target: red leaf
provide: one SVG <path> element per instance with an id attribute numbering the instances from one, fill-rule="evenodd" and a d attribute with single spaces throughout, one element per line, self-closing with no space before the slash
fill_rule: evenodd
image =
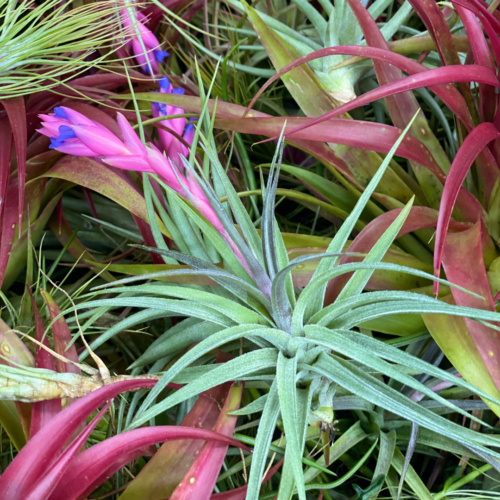
<path id="1" fill-rule="evenodd" d="M 397 67 L 410 75 L 429 72 L 429 69 L 406 57 L 392 52 L 391 51 L 373 47 L 353 46 L 340 46 L 322 49 L 313 52 L 305 56 L 301 57 L 284 67 L 272 77 L 261 87 L 248 106 L 243 116 L 245 116 L 265 90 L 275 81 L 283 75 L 295 68 L 306 62 L 331 55 L 346 55 L 366 57 L 371 59 L 384 61 Z M 464 124 L 469 130 L 473 125 L 472 119 L 462 96 L 458 90 L 453 86 L 445 85 L 428 86 L 436 95 L 440 97 L 443 101 Z M 255 115 L 262 115 L 259 112 L 251 111 Z"/>
<path id="2" fill-rule="evenodd" d="M 476 297 L 456 289 L 451 289 L 456 305 L 476 308 L 491 311 L 495 310 L 484 262 L 481 240 L 482 233 L 481 224 L 477 223 L 469 230 L 457 233 L 448 234 L 443 254 L 443 263 L 447 278 L 450 281 L 481 296 Z M 500 389 L 500 343 L 497 331 L 470 319 L 464 318 L 468 331 L 478 350 L 496 386 Z"/>
<path id="3" fill-rule="evenodd" d="M 55 462 L 64 446 L 87 416 L 102 404 L 123 392 L 135 389 L 153 387 L 157 381 L 144 379 L 145 380 L 127 380 L 105 386 L 76 401 L 57 415 L 24 446 L 14 460 L 0 477 L 0 500 L 23 500 L 31 488 Z"/>
<path id="4" fill-rule="evenodd" d="M 495 71 L 495 67 L 491 55 L 490 50 L 483 33 L 481 26 L 473 13 L 458 4 L 454 6 L 462 21 L 467 34 L 474 60 L 479 65 L 486 66 Z M 491 86 L 479 84 L 480 98 L 480 108 L 481 120 L 492 122 L 494 118 L 497 99 L 495 89 Z"/>
<path id="5" fill-rule="evenodd" d="M 434 260 L 434 270 L 437 277 L 440 270 L 444 244 L 447 231 L 453 208 L 460 188 L 465 179 L 466 175 L 475 159 L 481 151 L 490 142 L 500 137 L 500 133 L 492 123 L 483 123 L 477 127 L 467 136 L 459 150 L 453 162 L 445 184 L 440 205 L 439 218 L 436 233 L 436 238 Z M 440 286 L 436 281 L 434 285 L 436 295 Z"/>
<path id="6" fill-rule="evenodd" d="M 435 0 L 409 0 L 409 2 L 417 13 L 428 29 L 429 33 L 433 39 L 443 64 L 450 65 L 459 65 L 460 61 L 451 33 L 443 13 Z M 468 90 L 470 95 L 470 88 Z"/>
<path id="7" fill-rule="evenodd" d="M 15 234 L 16 223 L 18 222 L 18 195 L 19 191 L 18 186 L 18 179 L 11 178 L 8 183 L 8 187 L 5 204 L 3 210 L 3 216 L 1 222 L 0 245 L 0 286 L 2 285 L 10 255 Z"/>
<path id="8" fill-rule="evenodd" d="M 55 463 L 48 469 L 46 473 L 25 498 L 25 500 L 39 500 L 46 499 L 53 491 L 61 479 L 62 476 L 81 447 L 85 446 L 87 440 L 94 429 L 111 405 L 111 401 L 109 401 L 92 421 L 79 435 L 73 442 L 61 455 Z"/>
<path id="9" fill-rule="evenodd" d="M 386 99 L 387 106 L 394 125 L 400 128 L 405 128 L 415 114 L 420 108 L 416 99 L 412 93 L 404 93 L 400 95 L 388 96 Z M 364 35 L 367 45 L 380 48 L 389 51 L 389 47 L 375 21 L 364 6 L 357 0 L 348 0 L 349 5 L 355 15 Z M 373 64 L 379 84 L 383 85 L 401 80 L 403 76 L 400 70 L 392 65 L 374 60 Z M 425 119 L 422 112 L 422 118 Z M 412 128 L 415 129 L 415 123 Z"/>
<path id="10" fill-rule="evenodd" d="M 147 495 L 148 500 L 161 500 L 169 497 L 188 471 L 204 443 L 200 440 L 186 440 L 184 441 L 166 442 L 140 472 L 138 476 L 129 484 L 125 492 L 121 495 L 119 500 L 134 500 L 141 495 Z M 213 429 L 219 415 L 221 407 L 230 387 L 230 382 L 213 388 L 206 393 L 206 397 L 199 397 L 193 407 L 179 425 L 183 427 L 192 427 L 209 430 Z M 222 362 L 219 357 L 218 362 Z M 168 474 L 163 473 L 167 470 Z"/>
<path id="11" fill-rule="evenodd" d="M 199 454 L 182 481 L 171 496 L 169 500 L 189 500 L 193 498 L 201 500 L 208 500 L 213 490 L 226 455 L 228 446 L 214 443 L 205 443 Z M 232 386 L 228 394 L 226 401 L 213 430 L 228 436 L 233 434 L 237 419 L 236 415 L 231 417 L 230 412 L 237 410 L 240 405 L 243 388 L 243 384 Z"/>
<path id="12" fill-rule="evenodd" d="M 222 443 L 226 446 L 232 445 L 249 451 L 249 448 L 232 438 L 213 431 L 188 427 L 174 426 L 158 426 L 156 427 L 135 429 L 110 438 L 93 446 L 74 458 L 51 496 L 48 500 L 74 500 L 84 498 L 98 486 L 118 470 L 132 460 L 141 456 L 145 446 L 170 440 L 193 439 Z"/>
<path id="13" fill-rule="evenodd" d="M 12 146 L 12 130 L 8 119 L 7 117 L 0 120 L 0 221 L 3 212 L 7 190 L 9 173 L 10 173 L 11 150 Z"/>
<path id="14" fill-rule="evenodd" d="M 390 83 L 368 92 L 345 104 L 311 121 L 309 126 L 348 112 L 353 109 L 370 103 L 381 98 L 403 92 L 423 87 L 431 87 L 435 85 L 446 84 L 461 82 L 475 82 L 488 84 L 496 87 L 500 87 L 495 74 L 491 69 L 483 66 L 472 66 L 449 66 L 441 67 L 429 70 L 423 73 L 415 74 L 398 81 Z M 308 126 L 304 126 L 293 130 L 288 133 L 288 137 Z"/>
<path id="15" fill-rule="evenodd" d="M 56 415 L 61 411 L 61 400 L 56 399 L 52 400 L 37 402 L 33 403 L 30 431 L 30 439 Z M 43 321 L 35 302 L 30 288 L 27 287 L 31 299 L 32 307 L 35 319 L 36 339 L 47 347 L 50 347 L 47 336 L 43 337 L 45 329 Z M 55 365 L 52 355 L 47 351 L 39 346 L 37 346 L 36 359 L 36 367 L 55 371 Z"/>
<path id="16" fill-rule="evenodd" d="M 1 101 L 8 115 L 14 139 L 16 149 L 18 176 L 18 209 L 19 237 L 21 233 L 21 225 L 24 202 L 24 190 L 26 170 L 27 134 L 26 111 L 23 97 L 13 97 L 15 98 L 5 99 Z"/>
<path id="17" fill-rule="evenodd" d="M 52 327 L 54 339 L 54 343 L 55 351 L 60 355 L 74 362 L 79 363 L 78 355 L 74 344 L 67 348 L 67 347 L 72 341 L 72 337 L 68 326 L 63 316 L 53 323 Z M 48 308 L 52 322 L 61 312 L 57 304 L 47 291 L 42 290 L 41 293 Z M 81 370 L 76 366 L 56 358 L 56 365 L 58 373 L 65 373 L 63 372 L 81 374 Z"/>
<path id="18" fill-rule="evenodd" d="M 299 117 L 274 117 L 272 118 L 246 118 L 216 119 L 215 127 L 242 133 L 263 135 L 271 137 L 280 133 L 286 123 L 285 134 L 288 140 L 288 129 L 300 131 L 295 133 L 293 139 L 302 139 L 310 141 L 316 141 L 336 143 L 387 154 L 403 132 L 398 128 L 388 125 L 372 122 L 335 118 L 318 124 L 307 126 L 317 118 Z M 413 136 L 408 134 L 397 150 L 397 155 L 420 164 L 438 176 L 443 184 L 446 178 L 438 165 L 427 148 Z"/>

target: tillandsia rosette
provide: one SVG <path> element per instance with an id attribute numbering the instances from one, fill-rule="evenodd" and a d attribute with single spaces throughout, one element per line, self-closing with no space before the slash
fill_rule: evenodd
<path id="1" fill-rule="evenodd" d="M 319 499 L 364 500 L 412 498 L 441 500 L 451 496 L 491 497 L 500 465 L 498 421 L 500 413 L 498 324 L 500 200 L 498 77 L 500 18 L 497 5 L 471 0 L 441 4 L 431 0 L 361 2 L 357 0 L 238 3 L 162 2 L 140 5 L 125 1 L 115 3 L 114 19 L 121 28 L 120 64 L 76 76 L 69 92 L 7 102 L 0 123 L 0 217 L 0 283 L 8 261 L 11 267 L 1 295 L 6 323 L 0 322 L 0 437 L 2 450 L 6 432 L 19 453 L 0 452 L 0 500 L 73 500 L 114 495 L 117 500 Z M 13 1 L 2 13 L 6 50 L 17 40 L 10 31 Z M 162 76 L 163 40 L 170 50 L 171 79 Z M 18 208 L 28 207 L 15 235 Z M 19 51 L 2 58 L 7 68 Z M 53 235 L 40 241 L 47 222 Z M 28 152 L 18 146 L 24 132 Z M 280 77 L 284 83 L 266 91 Z M 52 9 L 67 12 L 49 0 Z M 215 71 L 210 57 L 220 62 Z"/>
<path id="2" fill-rule="evenodd" d="M 359 332 L 359 326 L 390 315 L 412 312 L 461 316 L 488 322 L 500 320 L 499 313 L 453 305 L 414 292 L 394 291 L 361 293 L 376 270 L 395 271 L 437 280 L 451 287 L 460 288 L 423 271 L 381 261 L 398 234 L 412 207 L 413 199 L 399 213 L 361 262 L 339 263 L 340 257 L 361 255 L 345 253 L 345 245 L 352 230 L 410 127 L 411 122 L 397 141 L 324 253 L 302 256 L 290 262 L 274 216 L 275 197 L 283 151 L 283 136 L 279 141 L 265 190 L 261 235 L 256 229 L 218 159 L 213 137 L 202 135 L 202 146 L 210 162 L 213 180 L 223 191 L 229 210 L 222 205 L 211 184 L 179 153 L 186 175 L 170 166 L 167 174 L 158 167 L 168 162 L 158 149 L 148 146 L 140 150 L 138 138 L 132 139 L 137 151 L 143 151 L 143 162 L 164 179 L 169 209 L 177 221 L 187 221 L 203 233 L 194 247 L 180 229 L 172 234 L 174 244 L 186 253 L 168 250 L 159 239 L 157 248 L 148 250 L 191 267 L 130 278 L 96 288 L 92 299 L 75 308 L 141 307 L 153 314 L 174 314 L 187 317 L 157 341 L 130 367 L 134 370 L 150 364 L 152 373 L 171 359 L 171 364 L 137 409 L 127 415 L 128 429 L 136 428 L 192 397 L 229 381 L 249 382 L 258 381 L 269 388 L 269 393 L 233 414 L 242 415 L 262 412 L 254 445 L 246 499 L 257 500 L 275 425 L 282 425 L 287 445 L 278 498 L 288 498 L 295 493 L 304 500 L 308 489 L 319 487 L 310 482 L 320 470 L 304 471 L 302 460 L 305 443 L 315 432 L 323 435 L 324 463 L 328 463 L 336 424 L 334 411 L 337 399 L 347 396 L 355 399 L 353 407 L 380 408 L 373 416 L 372 445 L 359 466 L 370 456 L 379 441 L 385 439 L 384 411 L 479 454 L 495 468 L 499 457 L 489 436 L 451 422 L 384 380 L 382 375 L 400 386 L 422 394 L 443 407 L 476 421 L 476 417 L 443 397 L 412 375 L 423 374 L 471 391 L 493 405 L 500 404 L 497 399 L 452 373 L 411 355 L 392 345 Z M 62 110 L 50 120 L 65 120 L 76 137 L 64 135 L 55 141 L 81 141 L 85 147 L 92 148 L 94 135 L 81 129 L 95 125 L 78 123 L 79 118 Z M 210 277 L 218 286 L 197 287 L 157 282 L 139 285 L 132 282 L 182 274 Z M 303 289 L 294 288 L 291 273 L 298 266 L 311 261 L 319 262 L 310 280 Z M 336 300 L 328 306 L 324 305 L 326 286 L 331 279 L 344 275 L 350 276 Z M 236 351 L 237 355 L 225 363 L 195 365 L 223 346 Z M 132 128 L 120 119 L 124 142 L 118 139 L 124 159 L 129 155 Z M 92 343 L 91 348 L 96 349 L 123 328 L 120 322 Z M 163 399 L 157 399 L 168 384 L 185 382 L 185 386 Z M 95 294 L 117 294 L 112 298 L 95 299 Z M 191 209 L 186 200 L 199 210 L 204 219 Z M 165 224 L 172 228 L 172 221 L 164 214 Z M 204 123 L 201 119 L 197 126 L 201 131 Z"/>

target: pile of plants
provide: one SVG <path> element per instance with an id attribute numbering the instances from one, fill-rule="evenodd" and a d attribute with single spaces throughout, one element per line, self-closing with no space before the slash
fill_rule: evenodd
<path id="1" fill-rule="evenodd" d="M 494 499 L 500 496 L 500 228 L 500 2 L 479 0 L 339 0 L 195 1 L 1 0 L 0 5 L 0 500 L 244 500 Z"/>

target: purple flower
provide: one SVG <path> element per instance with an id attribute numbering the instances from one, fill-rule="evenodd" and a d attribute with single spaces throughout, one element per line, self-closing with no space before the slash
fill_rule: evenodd
<path id="1" fill-rule="evenodd" d="M 184 131 L 185 123 L 185 118 L 173 118 L 175 119 L 160 121 L 159 123 L 163 128 L 158 128 L 158 134 L 164 150 L 168 157 L 175 158 L 179 151 L 186 155 L 187 148 L 182 149 L 179 145 L 180 141 L 172 134 L 168 130 L 174 131 L 177 135 L 182 136 Z M 152 103 L 152 113 L 155 118 L 163 116 L 168 116 L 180 114 L 184 114 L 184 109 L 162 103 Z M 171 93 L 180 95 L 184 94 L 184 89 L 180 88 L 174 89 L 167 77 L 163 77 L 159 82 L 160 88 L 160 93 L 166 94 Z M 171 146 L 177 142 L 172 151 Z"/>
<path id="2" fill-rule="evenodd" d="M 104 126 L 67 107 L 57 107 L 52 115 L 39 115 L 42 119 L 42 128 L 37 131 L 51 138 L 50 148 L 70 155 L 79 156 L 95 157 L 118 168 L 150 172 L 149 164 L 145 160 L 145 149 L 141 142 L 128 122 L 121 114 L 117 114 L 118 123 L 124 139 L 123 141 Z"/>
<path id="3" fill-rule="evenodd" d="M 144 73 L 149 74 L 151 69 L 155 74 L 158 72 L 159 66 L 169 54 L 168 52 L 162 50 L 160 43 L 156 37 L 145 25 L 147 18 L 142 13 L 135 11 L 135 27 L 129 15 L 128 9 L 122 9 L 121 13 L 122 21 L 124 26 L 130 34 L 130 39 L 127 43 L 127 48 L 133 53 L 136 60 Z M 142 47 L 139 38 L 142 40 Z M 144 52 L 143 46 L 146 50 Z"/>
<path id="4" fill-rule="evenodd" d="M 117 112 L 117 121 L 124 140 L 119 138 L 104 126 L 69 108 L 60 106 L 54 109 L 54 113 L 47 115 L 39 115 L 42 119 L 42 127 L 38 132 L 49 137 L 51 141 L 51 148 L 70 155 L 93 157 L 97 160 L 117 168 L 134 171 L 155 173 L 164 180 L 166 184 L 191 202 L 196 209 L 213 225 L 230 246 L 248 271 L 248 267 L 239 250 L 227 233 L 196 179 L 188 172 L 186 177 L 176 165 L 182 163 L 178 154 L 188 155 L 187 148 L 176 138 L 166 132 L 171 137 L 167 157 L 152 144 L 145 148 L 133 129 L 123 115 Z M 179 130 L 188 144 L 192 143 L 195 130 L 192 123 L 188 123 L 184 131 L 184 118 L 182 118 L 182 130 L 179 122 L 171 125 Z M 172 110 L 182 109 L 165 105 L 165 116 Z M 167 80 L 163 80 L 162 91 L 166 86 Z M 163 106 L 157 105 L 160 113 Z M 171 91 L 170 83 L 167 91 Z"/>

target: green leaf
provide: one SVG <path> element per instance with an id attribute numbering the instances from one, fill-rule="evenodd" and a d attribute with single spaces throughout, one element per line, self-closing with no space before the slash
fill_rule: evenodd
<path id="1" fill-rule="evenodd" d="M 185 300 L 197 305 L 203 305 L 214 309 L 225 315 L 237 323 L 255 324 L 270 324 L 270 322 L 263 316 L 236 302 L 209 292 L 185 286 L 171 285 L 160 283 L 154 283 L 127 287 L 126 291 L 137 295 L 142 298 L 148 294 L 172 297 Z M 123 287 L 115 288 L 109 287 L 97 293 L 118 293 L 123 291 Z"/>
<path id="2" fill-rule="evenodd" d="M 350 335 L 351 332 L 340 332 L 335 330 L 312 326 L 305 326 L 305 338 L 316 344 L 322 345 L 331 349 L 371 368 L 403 384 L 412 388 L 441 403 L 451 409 L 475 420 L 479 423 L 481 420 L 477 419 L 447 400 L 443 398 L 420 382 L 415 378 L 409 376 L 398 369 L 398 365 L 391 364 L 384 361 L 377 356 L 372 349 L 366 347 L 376 344 L 381 344 L 386 350 L 392 350 L 392 361 L 398 362 L 401 351 L 374 339 L 372 343 L 363 344 L 363 341 L 357 336 L 370 338 L 361 334 Z M 421 363 L 416 363 L 410 368 L 415 368 L 415 364 L 425 369 L 424 373 L 435 370 L 443 377 L 449 379 L 454 383 L 456 378 L 437 368 L 430 364 L 408 355 L 408 357 L 419 361 Z M 357 337 L 358 342 L 350 340 Z"/>
<path id="3" fill-rule="evenodd" d="M 365 257 L 364 262 L 380 262 L 387 251 L 393 243 L 406 219 L 413 205 L 414 196 L 405 207 L 398 215 L 394 221 L 373 246 L 367 256 Z M 356 271 L 337 297 L 336 301 L 355 295 L 359 295 L 363 291 L 366 284 L 374 272 L 366 269 Z"/>
<path id="4" fill-rule="evenodd" d="M 397 149 L 403 140 L 417 115 L 413 119 L 403 132 L 390 151 L 364 191 L 358 201 L 355 207 L 337 233 L 327 249 L 327 253 L 336 253 L 341 252 L 345 245 L 349 236 L 366 205 L 381 179 Z M 294 314 L 292 322 L 292 333 L 295 335 L 300 335 L 303 327 L 303 316 L 307 310 L 306 320 L 322 308 L 326 286 L 325 282 L 321 288 L 316 290 L 314 294 L 309 296 L 307 300 L 307 308 L 303 304 L 301 310 L 302 314 L 298 315 Z M 316 282 L 324 276 L 328 269 L 335 263 L 323 260 L 319 264 L 309 284 L 299 298 L 297 302 L 297 309 L 303 300 L 304 292 L 311 288 L 317 288 Z"/>
<path id="5" fill-rule="evenodd" d="M 339 358 L 334 359 L 322 353 L 317 361 L 310 369 L 332 379 L 351 392 L 366 399 L 372 403 L 428 429 L 432 430 L 466 445 L 474 446 L 496 458 L 500 455 L 484 447 L 491 446 L 497 441 L 496 436 L 488 435 L 487 437 L 463 427 L 443 418 L 437 418 L 436 414 L 409 399 L 369 374 L 350 363 Z"/>
<path id="6" fill-rule="evenodd" d="M 269 393 L 265 396 L 263 411 L 259 424 L 258 432 L 256 438 L 252 458 L 252 464 L 250 470 L 246 500 L 258 500 L 259 494 L 268 454 L 280 409 L 280 404 L 278 396 L 278 385 L 276 379 L 272 384 Z M 255 403 L 262 400 L 261 396 Z"/>
<path id="7" fill-rule="evenodd" d="M 134 419 L 129 428 L 135 428 L 140 426 L 147 422 L 153 417 L 184 401 L 209 389 L 228 381 L 236 381 L 250 374 L 263 370 L 276 367 L 277 359 L 277 350 L 270 348 L 244 354 L 239 357 L 212 369 L 207 373 L 202 376 L 198 376 L 195 380 L 184 387 L 178 390 L 172 395 L 141 413 Z M 166 372 L 166 376 L 170 373 Z"/>
<path id="8" fill-rule="evenodd" d="M 290 359 L 280 352 L 278 356 L 277 371 L 276 377 L 280 407 L 283 420 L 284 428 L 287 439 L 287 453 L 285 457 L 285 462 L 290 464 L 298 494 L 300 500 L 306 500 L 301 459 L 302 455 L 301 438 L 299 437 L 302 431 L 297 428 L 297 401 L 296 399 L 297 355 Z M 278 496 L 278 500 L 282 498 L 281 488 Z"/>

